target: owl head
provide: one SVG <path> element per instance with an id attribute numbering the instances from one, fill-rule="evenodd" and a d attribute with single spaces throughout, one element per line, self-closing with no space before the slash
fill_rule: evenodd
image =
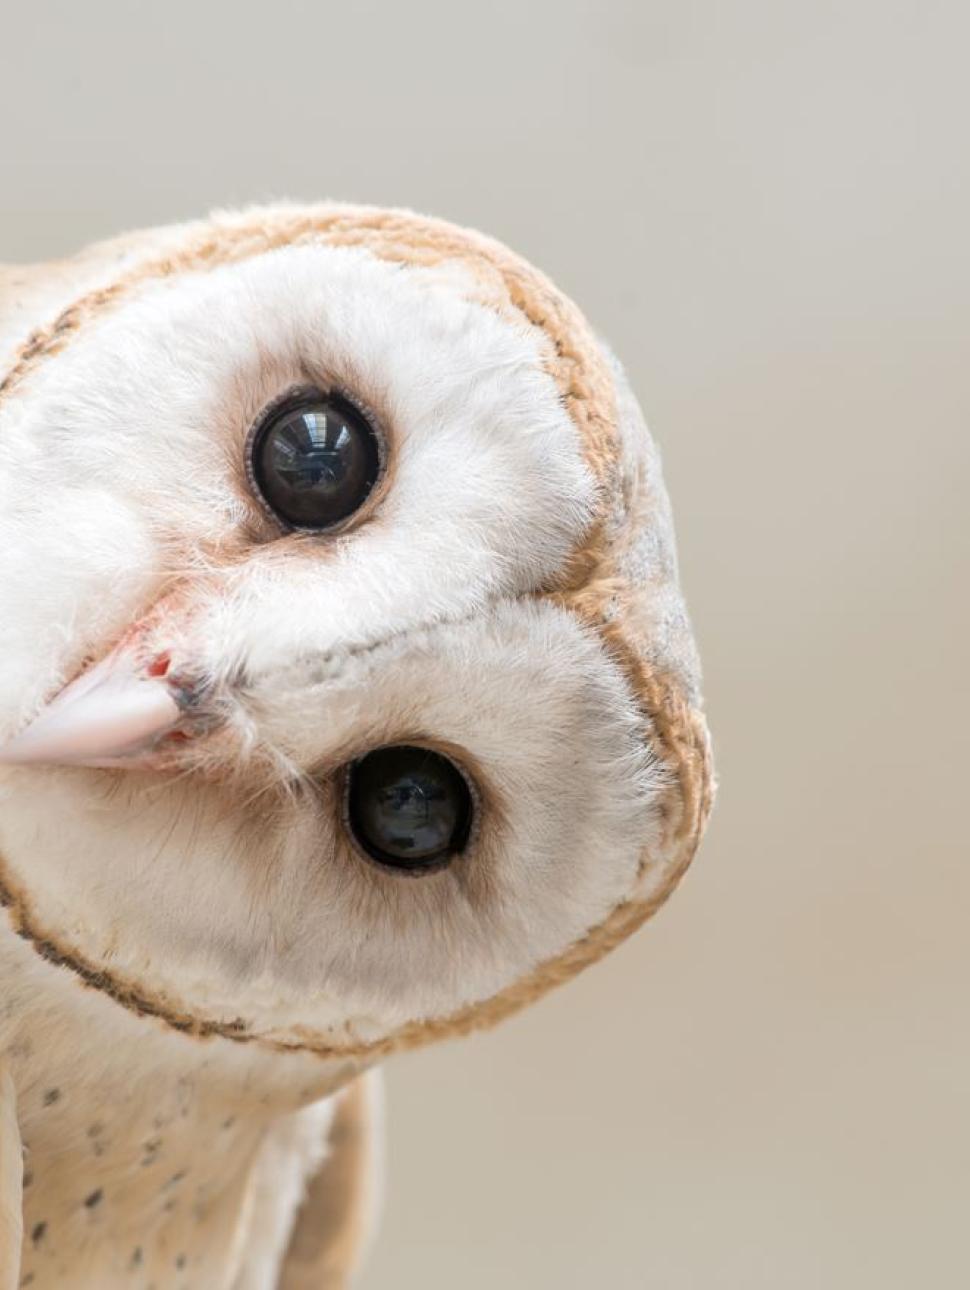
<path id="1" fill-rule="evenodd" d="M 0 312 L 0 893 L 17 932 L 60 967 L 163 1025 L 272 1048 L 369 1055 L 499 1018 L 601 955 L 642 922 L 671 891 L 694 853 L 710 802 L 711 778 L 694 651 L 677 580 L 669 513 L 656 454 L 621 370 L 573 305 L 547 279 L 495 241 L 409 212 L 329 205 L 260 209 L 122 239 L 7 280 Z"/>

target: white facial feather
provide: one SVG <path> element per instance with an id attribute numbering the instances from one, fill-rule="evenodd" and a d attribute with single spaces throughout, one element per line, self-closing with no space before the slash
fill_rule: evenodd
<path id="1" fill-rule="evenodd" d="M 594 496 L 578 440 L 544 363 L 536 333 L 457 293 L 459 274 L 390 265 L 354 249 L 286 248 L 243 264 L 156 286 L 88 331 L 7 415 L 3 436 L 17 464 L 4 478 L 22 501 L 0 520 L 5 592 L 19 605 L 4 621 L 0 689 L 9 726 L 88 656 L 101 654 L 131 616 L 177 582 L 183 611 L 177 636 L 160 620 L 154 648 L 201 670 L 214 690 L 245 677 L 231 714 L 253 753 L 272 752 L 298 775 L 325 768 L 321 790 L 248 801 L 248 780 L 228 802 L 225 787 L 190 780 L 133 781 L 105 792 L 100 772 L 25 769 L 3 775 L 0 850 L 28 881 L 42 917 L 94 963 L 105 960 L 189 1010 L 224 1019 L 244 1014 L 259 1032 L 284 1038 L 292 1028 L 343 1026 L 371 1038 L 415 1017 L 438 1017 L 494 993 L 583 934 L 615 905 L 632 882 L 662 780 L 618 670 L 567 613 L 515 601 L 554 576 L 584 533 Z M 239 475 L 250 424 L 274 397 L 306 382 L 346 389 L 378 412 L 390 458 L 388 488 L 374 515 L 337 536 L 312 538 L 281 556 Z M 332 783 L 338 764 L 377 746 L 418 740 L 450 744 L 483 776 L 480 828 L 465 864 L 414 882 L 377 872 L 348 847 Z M 260 538 L 227 569 L 209 553 L 246 540 L 255 525 Z M 38 656 L 28 642 L 52 642 Z"/>
<path id="2" fill-rule="evenodd" d="M 263 675 L 243 699 L 259 739 L 284 748 L 287 760 L 310 777 L 321 766 L 319 789 L 239 801 L 229 810 L 222 785 L 135 779 L 106 795 L 85 771 L 23 773 L 6 784 L 0 842 L 6 856 L 31 855 L 31 884 L 51 925 L 67 929 L 84 956 L 115 965 L 195 1010 L 227 1020 L 244 1012 L 259 1032 L 284 1039 L 292 1028 L 350 1025 L 360 1037 L 373 1038 L 414 1017 L 442 1016 L 497 991 L 580 936 L 614 907 L 632 883 L 645 839 L 654 833 L 653 807 L 664 773 L 645 749 L 622 684 L 598 647 L 564 612 L 523 603 L 505 602 L 482 615 L 430 629 L 414 629 L 366 652 L 327 654 L 317 677 L 310 663 Z M 482 804 L 478 831 L 460 865 L 421 879 L 402 879 L 369 866 L 346 840 L 337 765 L 371 748 L 418 739 L 453 747 L 481 781 Z"/>

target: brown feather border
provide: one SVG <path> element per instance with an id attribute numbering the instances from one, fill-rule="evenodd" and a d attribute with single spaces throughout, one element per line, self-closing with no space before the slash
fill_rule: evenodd
<path id="1" fill-rule="evenodd" d="M 665 803 L 667 859 L 661 884 L 647 899 L 625 901 L 564 952 L 489 999 L 468 1006 L 447 1017 L 410 1022 L 381 1040 L 339 1044 L 313 1031 L 291 1043 L 256 1032 L 242 1019 L 224 1021 L 195 1015 L 94 964 L 40 925 L 0 855 L 0 900 L 14 929 L 45 961 L 70 970 L 87 987 L 99 990 L 136 1015 L 157 1019 L 173 1030 L 202 1039 L 214 1036 L 275 1050 L 310 1052 L 321 1056 L 370 1059 L 496 1024 L 598 960 L 638 928 L 666 901 L 692 860 L 711 809 L 714 783 L 709 739 L 702 711 L 689 703 L 677 678 L 651 667 L 624 634 L 622 623 L 607 615 L 607 601 L 616 592 L 602 517 L 570 560 L 564 576 L 556 584 L 535 593 L 570 610 L 597 633 L 623 671 L 653 729 L 660 753 L 675 775 Z M 498 242 L 447 222 L 403 211 L 341 205 L 327 205 L 293 211 L 261 211 L 239 222 L 204 226 L 170 254 L 145 260 L 115 280 L 79 298 L 26 340 L 0 387 L 0 399 L 10 395 L 45 360 L 64 350 L 83 325 L 123 302 L 146 284 L 239 262 L 285 246 L 316 243 L 364 248 L 379 258 L 402 264 L 433 266 L 452 259 L 465 263 L 492 298 L 540 330 L 550 346 L 546 362 L 581 438 L 587 463 L 605 495 L 615 477 L 619 450 L 613 382 L 604 357 L 579 309 L 540 272 Z"/>

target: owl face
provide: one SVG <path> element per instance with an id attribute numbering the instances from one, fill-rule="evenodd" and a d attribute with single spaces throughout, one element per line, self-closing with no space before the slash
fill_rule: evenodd
<path id="1" fill-rule="evenodd" d="M 580 941 L 636 889 L 649 853 L 662 849 L 664 797 L 676 775 L 651 718 L 609 645 L 558 594 L 574 575 L 576 554 L 604 519 L 603 486 L 551 370 L 552 339 L 459 260 L 400 264 L 357 247 L 317 244 L 281 246 L 203 271 L 151 277 L 83 328 L 0 405 L 0 737 L 0 846 L 6 887 L 28 908 L 31 927 L 87 970 L 110 977 L 152 1009 L 286 1046 L 377 1043 L 408 1022 L 441 1019 L 498 994 Z"/>

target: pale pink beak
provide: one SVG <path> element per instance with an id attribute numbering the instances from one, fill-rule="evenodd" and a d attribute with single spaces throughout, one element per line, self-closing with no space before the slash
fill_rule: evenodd
<path id="1" fill-rule="evenodd" d="M 108 656 L 86 670 L 59 692 L 29 725 L 0 748 L 0 764 L 22 764 L 35 763 L 135 768 L 153 765 L 153 753 L 160 741 L 174 732 L 185 715 L 181 690 L 169 677 L 165 656 L 148 660 L 138 645 L 139 632 L 130 633 Z"/>

